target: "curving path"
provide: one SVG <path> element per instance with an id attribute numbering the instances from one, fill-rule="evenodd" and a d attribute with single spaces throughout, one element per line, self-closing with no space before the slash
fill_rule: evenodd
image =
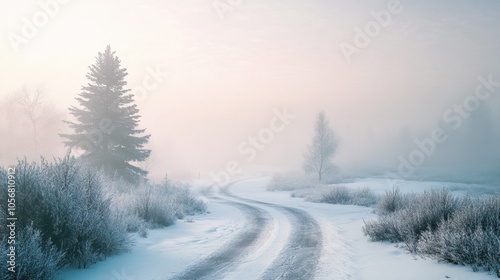
<path id="1" fill-rule="evenodd" d="M 318 222 L 304 210 L 286 206 L 249 199 L 234 195 L 229 191 L 230 185 L 221 190 L 221 194 L 228 198 L 210 196 L 211 198 L 233 206 L 243 212 L 247 222 L 243 230 L 232 240 L 222 248 L 205 259 L 188 268 L 183 272 L 171 278 L 177 280 L 210 279 L 224 279 L 225 274 L 229 271 L 236 268 L 248 255 L 258 248 L 266 239 L 266 233 L 272 230 L 273 216 L 264 208 L 269 207 L 280 211 L 286 216 L 290 223 L 291 227 L 288 239 L 278 256 L 269 264 L 260 278 L 264 280 L 287 279 L 299 280 L 314 279 L 315 272 L 321 255 L 323 235 Z"/>
<path id="2" fill-rule="evenodd" d="M 321 255 L 322 245 L 322 234 L 321 229 L 317 221 L 310 215 L 306 211 L 295 208 L 239 197 L 233 194 L 229 190 L 228 186 L 221 191 L 226 195 L 236 199 L 251 203 L 259 204 L 275 208 L 283 212 L 287 216 L 291 223 L 292 227 L 292 231 L 289 239 L 287 243 L 280 253 L 279 257 L 275 260 L 261 278 L 265 280 L 280 279 L 292 279 L 300 280 L 313 279 L 319 259 Z"/>
<path id="3" fill-rule="evenodd" d="M 247 220 L 247 224 L 244 231 L 240 232 L 236 237 L 221 249 L 200 262 L 188 268 L 182 273 L 171 278 L 176 280 L 213 279 L 223 279 L 224 273 L 237 264 L 257 245 L 258 241 L 264 238 L 266 232 L 270 227 L 271 216 L 267 211 L 247 204 L 229 201 L 220 200 L 224 203 L 231 205 L 241 210 L 244 214 Z"/>

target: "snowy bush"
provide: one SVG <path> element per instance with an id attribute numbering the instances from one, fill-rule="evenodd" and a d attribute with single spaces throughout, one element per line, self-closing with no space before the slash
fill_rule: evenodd
<path id="1" fill-rule="evenodd" d="M 381 201 L 385 204 L 382 213 L 389 213 L 381 216 L 377 222 L 366 222 L 364 229 L 365 233 L 371 237 L 374 241 L 383 240 L 387 240 L 395 242 L 404 242 L 410 252 L 415 253 L 419 237 L 424 231 L 428 230 L 435 231 L 441 222 L 448 220 L 456 209 L 458 200 L 450 195 L 448 190 L 435 191 L 437 190 L 426 191 L 412 199 L 404 199 L 397 188 L 392 191 L 387 193 Z M 399 205 L 404 202 L 408 204 Z M 393 210 L 394 208 L 396 212 L 389 212 Z M 388 234 L 387 238 L 384 234 Z"/>
<path id="2" fill-rule="evenodd" d="M 454 197 L 446 190 L 440 191 L 429 191 L 416 196 L 406 205 L 398 205 L 394 212 L 387 211 L 380 214 L 378 221 L 367 222 L 363 229 L 372 241 L 404 242 L 408 251 L 425 256 L 429 256 L 438 260 L 463 265 L 470 265 L 476 272 L 480 267 L 493 272 L 500 278 L 500 195 L 491 196 L 486 198 L 472 198 L 468 196 L 460 199 Z M 398 192 L 392 191 L 386 196 L 397 197 L 396 201 L 405 200 Z"/>
<path id="3" fill-rule="evenodd" d="M 165 180 L 160 184 L 149 184 L 138 189 L 132 207 L 134 214 L 149 224 L 157 226 L 168 226 L 174 223 L 176 219 L 181 219 L 189 215 L 194 215 L 198 213 L 202 213 L 206 211 L 206 204 L 201 200 L 196 198 L 190 191 L 188 187 L 171 183 L 169 180 Z"/>
<path id="4" fill-rule="evenodd" d="M 351 200 L 351 194 L 350 190 L 345 187 L 341 186 L 337 186 L 339 187 L 333 187 L 328 191 L 322 194 L 321 198 L 317 200 L 317 202 L 335 204 L 349 204 Z"/>
<path id="5" fill-rule="evenodd" d="M 69 155 L 50 163 L 42 159 L 41 163 L 29 163 L 25 160 L 19 162 L 16 167 L 16 189 L 18 245 L 19 254 L 16 262 L 20 268 L 17 279 L 52 279 L 59 267 L 68 266 L 85 268 L 94 263 L 128 248 L 131 242 L 127 231 L 139 232 L 141 236 L 147 237 L 147 225 L 167 226 L 186 216 L 206 212 L 205 202 L 194 197 L 187 186 L 175 185 L 166 180 L 162 184 L 142 186 L 135 186 L 119 181 L 113 183 L 98 173 Z M 0 231 L 1 253 L 6 254 L 5 241 L 6 227 L 2 227 Z M 0 188 L 6 189 L 6 170 L 0 167 Z M 6 218 L 6 204 L 2 202 L 0 218 Z M 6 201 L 7 192 L 0 192 L 0 200 Z M 6 262 L 0 265 L 6 271 Z"/>
<path id="6" fill-rule="evenodd" d="M 175 185 L 169 184 L 167 185 L 163 184 L 163 188 L 167 190 L 166 195 L 171 198 L 172 205 L 176 205 L 176 212 L 175 214 L 177 218 L 182 219 L 186 216 L 191 216 L 197 214 L 206 212 L 206 206 L 205 202 L 197 198 L 192 194 L 187 185 Z"/>
<path id="7" fill-rule="evenodd" d="M 368 188 L 350 189 L 344 186 L 320 186 L 313 188 L 303 189 L 297 190 L 291 193 L 291 197 L 301 197 L 308 201 L 320 203 L 351 205 L 355 205 L 369 207 L 377 204 L 378 196 Z"/>
<path id="8" fill-rule="evenodd" d="M 16 268 L 15 273 L 8 272 L 7 262 L 2 262 L 1 268 L 2 270 L 2 279 L 8 280 L 13 279 L 23 280 L 38 279 L 53 279 L 62 265 L 62 261 L 65 254 L 55 247 L 50 240 L 43 242 L 40 231 L 28 226 L 18 232 L 16 243 Z M 5 240 L 2 240 L 2 247 L 0 251 L 2 256 L 6 256 L 8 252 Z"/>
<path id="9" fill-rule="evenodd" d="M 64 253 L 63 264 L 80 267 L 85 267 L 105 257 L 116 253 L 126 248 L 129 240 L 123 223 L 111 212 L 110 201 L 104 197 L 99 174 L 79 163 L 69 155 L 52 163 L 42 160 L 41 164 L 29 163 L 25 160 L 19 162 L 16 168 L 16 177 L 18 228 L 23 229 L 32 226 L 34 230 L 39 231 L 43 248 L 50 242 Z"/>
<path id="10" fill-rule="evenodd" d="M 377 202 L 377 197 L 369 188 L 355 189 L 349 189 L 345 187 L 341 186 L 332 187 L 323 193 L 319 199 L 314 199 L 311 201 L 315 202 L 335 204 L 351 205 L 355 205 L 369 207 L 375 205 Z"/>
<path id="11" fill-rule="evenodd" d="M 145 221 L 138 216 L 137 213 L 130 213 L 132 214 L 125 215 L 124 217 L 125 225 L 126 223 L 127 232 L 139 232 L 139 231 L 144 229 L 145 227 Z"/>
<path id="12" fill-rule="evenodd" d="M 351 194 L 352 198 L 352 204 L 355 205 L 369 207 L 376 205 L 377 205 L 379 198 L 370 188 L 366 187 L 365 188 L 361 188 L 353 190 Z"/>
<path id="13" fill-rule="evenodd" d="M 175 215 L 173 205 L 169 203 L 166 196 L 162 195 L 159 187 L 151 185 L 149 185 L 144 187 L 139 191 L 135 201 L 134 208 L 136 214 L 140 218 L 149 223 L 160 226 L 167 226 L 172 225 L 175 221 Z"/>
<path id="14" fill-rule="evenodd" d="M 452 218 L 442 223 L 436 231 L 429 231 L 424 233 L 419 241 L 418 246 L 419 252 L 424 255 L 428 255 L 439 260 L 464 265 L 470 265 L 475 271 L 482 267 L 497 274 L 500 278 L 500 195 L 496 195 L 484 199 L 467 197 L 462 200 L 461 207 Z"/>
<path id="15" fill-rule="evenodd" d="M 393 213 L 402 209 L 406 205 L 408 205 L 409 201 L 405 201 L 405 198 L 398 187 L 396 187 L 391 190 L 386 190 L 385 194 L 380 200 L 378 206 L 378 210 L 380 214 L 386 214 Z"/>
<path id="16" fill-rule="evenodd" d="M 125 225 L 128 232 L 137 232 L 141 236 L 147 236 L 147 229 L 172 225 L 177 219 L 181 219 L 186 216 L 206 212 L 206 204 L 201 200 L 195 197 L 188 187 L 180 184 L 171 182 L 167 177 L 159 184 L 154 184 L 146 183 L 138 186 L 134 186 L 122 181 L 106 181 L 107 188 L 106 194 L 111 200 L 112 208 L 112 212 L 121 217 Z"/>

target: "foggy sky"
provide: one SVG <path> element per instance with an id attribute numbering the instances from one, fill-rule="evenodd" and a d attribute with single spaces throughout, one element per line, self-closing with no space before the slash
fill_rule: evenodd
<path id="1" fill-rule="evenodd" d="M 52 100 L 64 113 L 87 82 L 85 76 L 97 53 L 110 44 L 128 71 L 128 87 L 134 89 L 143 85 L 144 78 L 159 69 L 161 74 L 155 87 L 137 98 L 142 126 L 152 135 L 149 146 L 153 151 L 148 166 L 152 178 L 159 178 L 167 172 L 183 176 L 222 170 L 229 161 L 236 161 L 245 169 L 260 167 L 300 168 L 303 154 L 312 136 L 314 118 L 321 109 L 325 111 L 340 141 L 335 163 L 347 170 L 397 170 L 400 156 L 407 157 L 417 147 L 414 141 L 429 138 L 435 128 L 444 127 L 449 140 L 436 147 L 436 152 L 426 158 L 426 167 L 445 168 L 500 167 L 500 87 L 454 130 L 442 115 L 475 91 L 481 77 L 492 75 L 494 81 L 500 81 L 500 6 L 499 1 L 400 1 L 402 12 L 392 15 L 390 23 L 348 62 L 339 46 L 343 43 L 354 44 L 355 30 L 374 20 L 370 13 L 387 9 L 388 1 L 332 1 L 322 0 L 244 1 L 220 19 L 212 0 L 144 1 L 135 0 L 115 1 L 72 1 L 62 5 L 49 22 L 15 52 L 9 40 L 10 32 L 21 33 L 25 16 L 29 21 L 42 8 L 34 1 L 4 3 L 0 16 L 2 39 L 0 43 L 0 100 L 25 85 L 43 84 Z M 251 159 L 237 150 L 240 145 L 268 127 L 277 110 L 285 109 L 296 117 Z M 63 154 L 62 143 L 59 149 L 50 148 L 43 153 Z"/>

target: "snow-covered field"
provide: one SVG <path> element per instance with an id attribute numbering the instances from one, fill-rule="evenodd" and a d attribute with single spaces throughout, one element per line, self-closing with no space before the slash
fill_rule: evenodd
<path id="1" fill-rule="evenodd" d="M 210 213 L 193 217 L 168 228 L 149 231 L 148 238 L 133 237 L 136 242 L 130 252 L 106 259 L 84 270 L 75 269 L 67 270 L 58 276 L 62 279 L 92 279 L 115 280 L 138 279 L 191 279 L 195 278 L 212 279 L 318 279 L 452 279 L 497 279 L 485 272 L 472 272 L 471 268 L 439 263 L 430 259 L 422 259 L 408 254 L 394 244 L 369 242 L 362 232 L 363 220 L 377 219 L 373 209 L 359 206 L 320 204 L 305 201 L 301 198 L 291 198 L 289 192 L 267 192 L 266 187 L 269 177 L 240 180 L 226 189 L 217 189 L 205 197 Z M 463 193 L 466 185 L 429 182 L 412 182 L 398 181 L 398 186 L 405 192 L 416 192 L 431 188 L 441 188 L 445 186 L 458 193 Z M 385 179 L 364 179 L 344 185 L 350 188 L 369 187 L 379 194 L 390 188 Z M 198 182 L 197 186 L 202 186 L 204 182 Z"/>

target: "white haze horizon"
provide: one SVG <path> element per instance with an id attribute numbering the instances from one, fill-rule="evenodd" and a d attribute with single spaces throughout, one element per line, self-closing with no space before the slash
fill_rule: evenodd
<path id="1" fill-rule="evenodd" d="M 13 164 L 17 157 L 62 156 L 65 151 L 60 137 L 54 135 L 68 131 L 62 120 L 69 120 L 68 107 L 77 105 L 75 98 L 87 81 L 85 77 L 98 52 L 103 52 L 109 43 L 129 73 L 126 79 L 134 94 L 142 117 L 140 125 L 152 137 L 147 147 L 153 151 L 151 157 L 144 165 L 153 180 L 160 180 L 166 173 L 178 178 L 194 178 L 225 170 L 228 165 L 243 171 L 301 169 L 303 155 L 313 135 L 313 124 L 318 112 L 324 111 L 341 143 L 333 162 L 348 174 L 380 174 L 397 171 L 403 163 L 406 172 L 415 167 L 411 175 L 452 177 L 464 173 L 498 176 L 500 167 L 500 31 L 500 4 L 495 1 L 389 1 L 271 1 L 245 1 L 222 14 L 214 6 L 215 1 L 96 1 L 46 1 L 5 3 L 0 15 L 2 19 L 0 49 L 0 103 L 5 113 L 9 107 L 10 97 L 24 86 L 45 88 L 47 99 L 62 116 L 35 151 L 30 138 L 29 123 L 23 122 L 15 129 L 8 126 L 8 119 L 0 120 L 0 130 L 4 135 L 0 141 L 0 165 Z M 52 12 L 47 23 L 39 27 L 30 26 L 39 14 Z M 393 5 L 397 5 L 397 12 L 378 24 L 376 17 Z M 374 37 L 360 34 L 373 21 L 381 26 Z M 32 36 L 18 45 L 12 44 L 13 36 L 24 36 L 23 31 Z M 344 43 L 356 47 L 356 52 L 347 56 L 341 47 Z M 361 47 L 355 45 L 364 36 L 369 40 Z M 23 113 L 13 109 L 11 116 Z M 58 3 L 57 8 L 46 3 Z"/>

